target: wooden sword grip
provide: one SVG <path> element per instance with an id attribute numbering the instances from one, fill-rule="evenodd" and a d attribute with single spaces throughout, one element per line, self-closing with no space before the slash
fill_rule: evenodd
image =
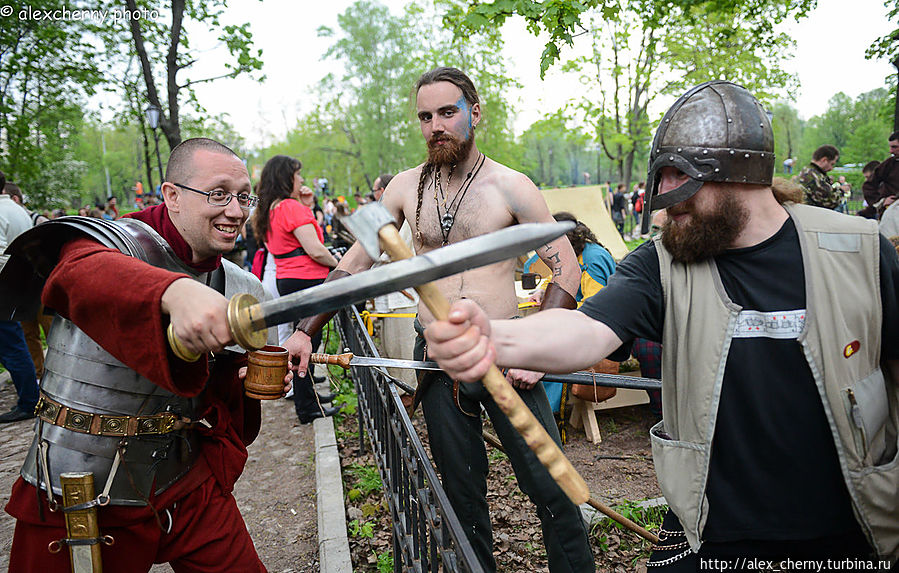
<path id="1" fill-rule="evenodd" d="M 350 363 L 355 354 L 351 353 L 347 353 L 336 355 L 332 355 L 321 353 L 313 353 L 310 357 L 310 363 L 319 364 L 336 365 L 346 370 L 350 368 Z"/>
<path id="2" fill-rule="evenodd" d="M 520 397 L 495 365 L 491 365 L 482 382 L 500 408 L 507 416 L 512 424 L 522 436 L 527 444 L 570 500 L 577 505 L 585 503 L 590 497 L 588 486 Z M 437 320 L 447 320 L 450 306 L 448 300 L 432 282 L 415 287 L 421 299 Z M 394 261 L 413 257 L 412 253 L 393 225 L 386 225 L 380 229 L 378 234 L 381 241 L 381 246 Z"/>

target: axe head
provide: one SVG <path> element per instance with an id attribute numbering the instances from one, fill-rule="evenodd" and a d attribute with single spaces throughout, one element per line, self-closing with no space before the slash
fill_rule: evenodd
<path id="1" fill-rule="evenodd" d="M 354 236 L 362 245 L 369 257 L 373 260 L 377 260 L 381 253 L 380 242 L 378 234 L 383 226 L 397 223 L 395 219 L 385 207 L 379 202 L 372 202 L 359 207 L 352 215 L 341 218 L 341 222 Z"/>

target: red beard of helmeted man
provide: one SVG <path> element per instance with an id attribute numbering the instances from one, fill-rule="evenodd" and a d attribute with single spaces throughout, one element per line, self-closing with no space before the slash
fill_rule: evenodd
<path id="1" fill-rule="evenodd" d="M 439 166 L 446 165 L 456 165 L 463 162 L 468 155 L 474 143 L 474 129 L 470 127 L 465 139 L 460 139 L 448 132 L 434 133 L 427 143 L 429 162 Z"/>
<path id="2" fill-rule="evenodd" d="M 698 210 L 695 196 L 681 203 L 672 206 L 667 209 L 668 218 L 662 228 L 662 243 L 676 261 L 683 263 L 694 263 L 719 255 L 731 246 L 748 221 L 748 212 L 745 206 L 741 204 L 731 192 L 719 192 L 714 194 L 714 201 L 712 207 L 706 210 Z M 683 222 L 674 221 L 674 217 L 682 214 L 689 214 L 690 218 Z"/>

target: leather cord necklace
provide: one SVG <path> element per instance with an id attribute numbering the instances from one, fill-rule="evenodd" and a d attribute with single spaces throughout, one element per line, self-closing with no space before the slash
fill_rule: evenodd
<path id="1" fill-rule="evenodd" d="M 486 160 L 486 156 L 481 152 L 471 171 L 466 175 L 466 179 L 449 205 L 446 204 L 446 196 L 443 191 L 440 181 L 440 169 L 438 168 L 435 175 L 435 203 L 443 241 L 443 247 L 449 244 L 449 236 L 455 222 L 456 216 L 466 193 Z M 444 211 L 441 215 L 440 208 L 440 202 L 437 196 L 439 192 L 444 204 Z"/>

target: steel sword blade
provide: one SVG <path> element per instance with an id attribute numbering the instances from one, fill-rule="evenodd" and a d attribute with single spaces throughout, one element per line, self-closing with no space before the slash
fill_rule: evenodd
<path id="1" fill-rule="evenodd" d="M 593 386 L 600 386 L 646 390 L 661 390 L 661 380 L 642 377 L 600 373 L 576 372 L 569 374 L 546 374 L 541 380 L 545 381 Z M 369 366 L 390 367 L 421 370 L 441 370 L 438 364 L 433 361 L 423 361 L 394 359 L 390 358 L 354 356 L 350 361 L 350 366 Z"/>
<path id="2" fill-rule="evenodd" d="M 392 263 L 335 281 L 326 283 L 247 308 L 251 324 L 258 329 L 290 322 L 299 318 L 333 310 L 371 298 L 412 287 L 467 270 L 499 262 L 533 250 L 561 236 L 573 228 L 573 222 L 558 223 L 530 223 L 517 225 L 427 252 L 412 258 Z"/>

